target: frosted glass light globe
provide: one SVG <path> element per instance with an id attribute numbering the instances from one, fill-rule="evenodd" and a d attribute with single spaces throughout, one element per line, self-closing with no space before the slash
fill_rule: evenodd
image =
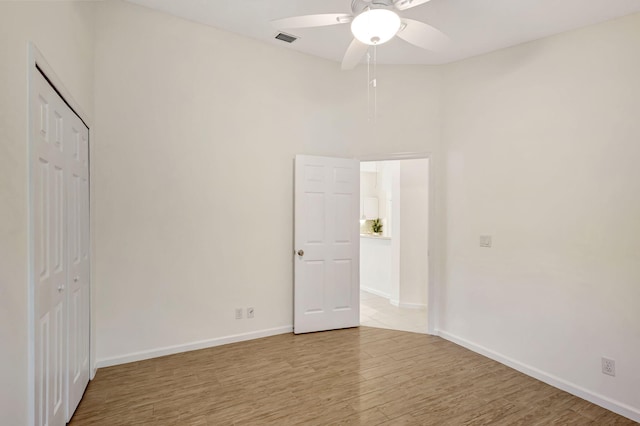
<path id="1" fill-rule="evenodd" d="M 395 12 L 385 9 L 370 9 L 363 12 L 359 15 L 355 17 L 351 24 L 351 30 L 355 38 L 368 45 L 380 45 L 390 40 L 398 31 L 401 25 L 401 21 L 399 17 Z"/>

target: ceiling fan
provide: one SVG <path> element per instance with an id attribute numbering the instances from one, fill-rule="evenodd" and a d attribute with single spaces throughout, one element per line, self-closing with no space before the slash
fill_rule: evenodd
<path id="1" fill-rule="evenodd" d="M 424 4 L 430 0 L 351 0 L 351 6 L 352 14 L 338 13 L 319 14 L 299 16 L 273 20 L 272 24 L 277 28 L 288 29 L 326 26 L 351 23 L 351 28 L 354 38 L 343 57 L 342 66 L 343 70 L 353 69 L 360 61 L 370 46 L 381 45 L 396 36 L 415 46 L 428 50 L 438 50 L 449 41 L 448 37 L 437 29 L 423 22 L 400 17 L 397 13 Z"/>

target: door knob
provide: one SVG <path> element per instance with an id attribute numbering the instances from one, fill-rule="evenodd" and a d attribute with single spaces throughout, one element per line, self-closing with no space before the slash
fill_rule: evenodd
<path id="1" fill-rule="evenodd" d="M 75 277 L 74 278 L 74 282 L 78 282 L 79 281 L 79 277 L 77 276 Z"/>
<path id="2" fill-rule="evenodd" d="M 300 257 L 304 256 L 304 252 L 301 248 L 300 251 L 299 249 L 297 253 Z"/>
<path id="3" fill-rule="evenodd" d="M 64 285 L 59 285 L 57 289 L 59 293 L 60 292 L 61 293 L 64 289 Z"/>

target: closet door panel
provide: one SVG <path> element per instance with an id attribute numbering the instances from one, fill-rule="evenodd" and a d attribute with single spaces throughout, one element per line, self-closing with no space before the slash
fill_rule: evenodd
<path id="1" fill-rule="evenodd" d="M 32 163 L 32 211 L 33 223 L 35 318 L 35 382 L 36 422 L 40 425 L 60 425 L 65 423 L 67 394 L 66 380 L 67 346 L 67 305 L 66 301 L 67 279 L 66 236 L 66 185 L 64 141 L 65 112 L 68 108 L 46 81 L 40 77 L 36 86 L 36 100 L 32 104 L 33 148 Z"/>
<path id="2" fill-rule="evenodd" d="M 69 303 L 69 369 L 68 373 L 69 393 L 69 412 L 73 413 L 80 401 L 89 380 L 89 305 L 90 301 L 89 286 L 89 193 L 88 152 L 88 131 L 82 122 L 76 116 L 70 125 L 69 134 L 72 150 L 68 164 L 68 188 L 69 192 L 68 201 L 68 211 L 69 271 L 70 280 Z"/>
<path id="3" fill-rule="evenodd" d="M 31 221 L 31 230 L 33 260 L 34 346 L 35 418 L 37 425 L 56 426 L 66 424 L 73 414 L 89 382 L 89 320 L 90 316 L 89 273 L 89 192 L 88 129 L 43 76 L 37 71 L 33 81 L 31 105 Z"/>

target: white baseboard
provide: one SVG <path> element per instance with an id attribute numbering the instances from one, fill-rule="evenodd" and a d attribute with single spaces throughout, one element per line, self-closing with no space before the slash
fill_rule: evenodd
<path id="1" fill-rule="evenodd" d="M 262 330 L 200 341 L 137 352 L 119 356 L 100 359 L 96 360 L 96 368 L 101 368 L 143 360 L 174 354 L 213 347 L 222 345 L 261 338 L 280 334 L 284 334 L 293 332 L 293 326 L 280 327 Z"/>
<path id="2" fill-rule="evenodd" d="M 620 402 L 594 392 L 558 377 L 513 359 L 442 330 L 435 330 L 436 335 L 503 364 L 534 378 L 600 406 L 604 408 L 640 423 L 640 410 Z"/>
<path id="3" fill-rule="evenodd" d="M 423 304 L 409 303 L 404 303 L 400 302 L 397 306 L 401 307 L 399 308 L 412 309 L 426 309 L 427 305 Z"/>
<path id="4" fill-rule="evenodd" d="M 397 307 L 405 309 L 426 309 L 427 305 L 424 304 L 406 303 L 399 302 L 398 300 L 390 300 L 390 304 Z"/>
<path id="5" fill-rule="evenodd" d="M 423 304 L 407 303 L 402 303 L 397 300 L 391 300 L 390 295 L 379 290 L 360 285 L 362 286 L 359 288 L 363 291 L 382 297 L 389 300 L 390 304 L 397 307 L 409 309 L 426 309 L 427 305 Z"/>
<path id="6" fill-rule="evenodd" d="M 363 291 L 382 297 L 388 299 L 390 299 L 390 295 L 379 290 L 374 289 L 369 287 L 363 286 L 361 285 L 360 289 Z"/>

